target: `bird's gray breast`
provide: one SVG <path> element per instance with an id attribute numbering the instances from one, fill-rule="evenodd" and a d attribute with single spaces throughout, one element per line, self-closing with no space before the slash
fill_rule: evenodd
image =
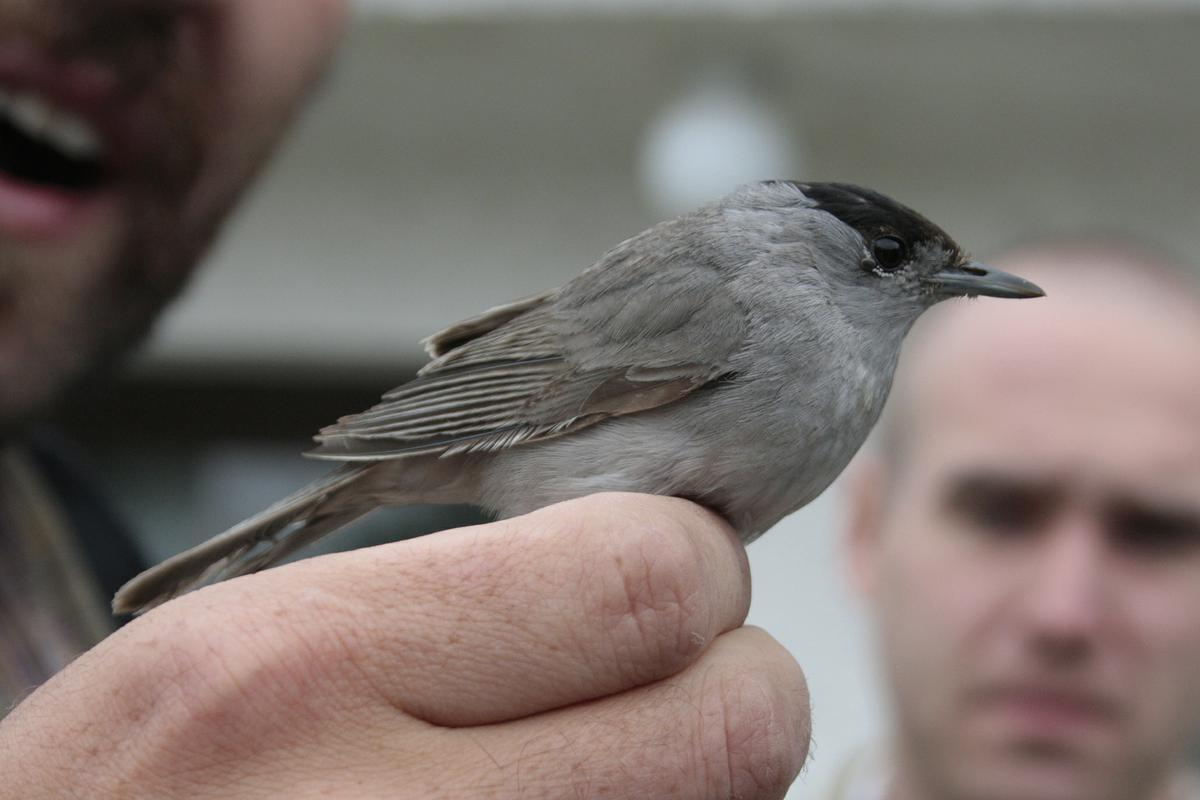
<path id="1" fill-rule="evenodd" d="M 708 501 L 723 512 L 748 541 L 820 494 L 840 473 L 865 440 L 883 408 L 891 382 L 896 355 L 857 346 L 856 339 L 841 336 L 836 326 L 799 349 L 776 351 L 761 371 L 727 387 L 718 387 L 700 416 L 708 418 L 707 437 L 717 467 Z"/>

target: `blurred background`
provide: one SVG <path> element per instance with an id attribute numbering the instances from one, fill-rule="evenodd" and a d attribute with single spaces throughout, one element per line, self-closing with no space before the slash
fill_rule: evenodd
<path id="1" fill-rule="evenodd" d="M 1200 241 L 1200 4 L 1187 1 L 1089 2 L 1082 0 L 839 0 L 374 0 L 359 3 L 339 69 L 195 283 L 124 377 L 63 417 L 69 431 L 89 448 L 151 559 L 162 558 L 252 513 L 326 469 L 299 457 L 316 428 L 368 405 L 422 364 L 419 338 L 486 307 L 562 283 L 586 267 L 610 246 L 660 219 L 712 199 L 745 180 L 776 176 L 859 182 L 888 193 L 933 218 L 980 258 L 1039 234 L 1096 230 L 1134 234 L 1162 243 L 1192 261 Z M 883 724 L 861 614 L 841 578 L 836 487 L 750 548 L 756 594 L 750 620 L 769 629 L 805 666 L 813 697 L 815 734 L 810 766 L 790 798 L 815 798 L 847 756 L 877 736 Z M 474 521 L 469 509 L 382 514 L 331 544 L 352 547 Z"/>

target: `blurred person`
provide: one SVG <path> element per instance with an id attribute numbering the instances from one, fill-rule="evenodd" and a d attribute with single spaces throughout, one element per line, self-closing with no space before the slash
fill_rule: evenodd
<path id="1" fill-rule="evenodd" d="M 0 418 L 5 434 L 0 468 L 0 704 L 21 700 L 0 724 L 0 798 L 118 797 L 619 796 L 778 798 L 784 794 L 807 753 L 809 716 L 804 678 L 791 656 L 767 635 L 742 627 L 750 601 L 746 553 L 725 523 L 694 505 L 670 498 L 630 496 L 587 498 L 490 525 L 298 563 L 198 592 L 164 606 L 113 633 L 104 612 L 110 589 L 137 570 L 136 557 L 100 498 L 62 455 L 30 434 L 31 422 L 65 394 L 78 391 L 139 339 L 187 276 L 329 59 L 345 14 L 344 0 L 0 0 Z"/>
<path id="2" fill-rule="evenodd" d="M 848 550 L 854 580 L 867 602 L 894 711 L 888 746 L 847 769 L 833 795 L 844 800 L 1182 800 L 1200 797 L 1200 787 L 1186 760 L 1200 722 L 1200 305 L 1191 276 L 1155 252 L 1117 241 L 1063 241 L 1014 252 L 996 264 L 1035 280 L 1048 291 L 1045 301 L 1016 308 L 986 301 L 937 309 L 914 329 L 874 452 L 865 453 L 850 474 Z"/>
<path id="3" fill-rule="evenodd" d="M 202 2 L 191 0 L 0 0 L 0 432 L 0 553 L 0 712 L 112 629 L 107 598 L 141 566 L 135 549 L 68 450 L 32 423 L 58 400 L 85 390 L 89 380 L 141 338 L 164 305 L 179 291 L 225 217 L 322 71 L 338 36 L 345 0 Z"/>

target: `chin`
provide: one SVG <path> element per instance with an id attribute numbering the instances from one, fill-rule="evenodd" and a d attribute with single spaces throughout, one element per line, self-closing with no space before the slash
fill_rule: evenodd
<path id="1" fill-rule="evenodd" d="M 27 359 L 11 359 L 0 355 L 0 435 L 10 435 L 37 418 L 44 416 L 63 400 L 69 386 L 78 380 L 79 366 L 73 363 L 50 363 L 43 361 L 30 363 Z"/>
<path id="2" fill-rule="evenodd" d="M 1129 797 L 1118 778 L 1110 771 L 1111 764 L 1102 764 L 1058 743 L 1027 741 L 1005 747 L 973 759 L 963 759 L 954 767 L 957 789 L 947 795 L 965 800 L 1117 800 Z"/>
<path id="3" fill-rule="evenodd" d="M 1011 773 L 996 776 L 996 780 L 977 783 L 973 781 L 968 787 L 952 796 L 973 800 L 1107 800 L 1113 796 L 1096 788 L 1095 780 L 1080 775 L 1038 770 L 1032 773 L 1019 774 Z"/>
<path id="4" fill-rule="evenodd" d="M 108 370 L 115 359 L 126 350 L 131 337 L 126 335 L 130 319 L 118 320 L 119 313 L 106 304 L 97 311 L 103 322 L 78 317 L 83 315 L 51 317 L 60 323 L 54 326 L 38 326 L 19 316 L 10 319 L 7 328 L 0 327 L 0 435 L 11 435 L 23 426 L 46 416 L 74 394 L 84 392 L 97 375 Z"/>

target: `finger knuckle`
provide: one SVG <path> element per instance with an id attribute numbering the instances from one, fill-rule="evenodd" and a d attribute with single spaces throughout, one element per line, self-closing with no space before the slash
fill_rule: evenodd
<path id="1" fill-rule="evenodd" d="M 710 783 L 728 790 L 724 796 L 783 797 L 807 760 L 810 724 L 807 693 L 802 674 L 796 668 L 785 673 L 771 673 L 761 670 L 747 670 L 725 677 L 720 683 L 720 711 L 712 724 L 721 726 L 715 739 L 722 744 L 710 753 L 707 762 Z"/>
<path id="2" fill-rule="evenodd" d="M 640 665 L 656 670 L 657 675 L 631 676 L 643 680 L 674 672 L 694 659 L 706 646 L 713 635 L 714 613 L 710 594 L 704 584 L 703 556 L 686 523 L 672 515 L 640 514 L 619 524 L 617 535 L 608 537 L 603 549 L 602 568 L 594 571 L 599 577 L 600 618 L 614 645 L 614 657 L 625 666 Z"/>

